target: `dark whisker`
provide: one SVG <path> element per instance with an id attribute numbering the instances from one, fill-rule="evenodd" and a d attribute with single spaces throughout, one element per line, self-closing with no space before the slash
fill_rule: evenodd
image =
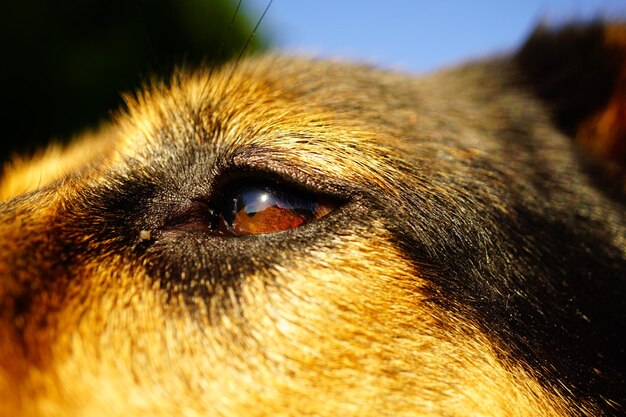
<path id="1" fill-rule="evenodd" d="M 230 34 L 237 16 L 239 12 L 242 1 L 243 0 L 239 0 L 236 6 L 236 8 L 233 14 L 223 39 L 219 48 L 216 56 L 218 61 L 222 61 L 223 56 L 223 52 L 225 45 L 227 39 Z"/>
<path id="2" fill-rule="evenodd" d="M 229 88 L 231 79 L 239 65 L 240 62 L 256 33 L 260 25 L 272 4 L 274 0 L 270 0 L 266 6 L 264 10 L 243 46 L 236 60 L 232 65 L 228 76 L 224 84 L 223 93 L 226 94 L 229 92 Z"/>
<path id="3" fill-rule="evenodd" d="M 252 31 L 244 44 L 236 61 L 235 68 L 243 56 L 247 49 L 251 41 L 254 37 L 256 33 L 256 32 L 273 2 L 273 0 L 270 0 L 265 8 L 263 12 Z"/>

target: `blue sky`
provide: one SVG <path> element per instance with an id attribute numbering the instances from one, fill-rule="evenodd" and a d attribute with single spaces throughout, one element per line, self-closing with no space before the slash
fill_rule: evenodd
<path id="1" fill-rule="evenodd" d="M 265 34 L 269 36 L 275 48 L 318 56 L 354 59 L 397 69 L 424 72 L 472 58 L 511 50 L 524 39 L 540 19 L 556 23 L 578 18 L 588 18 L 600 16 L 626 16 L 626 0 L 511 0 L 457 1 L 435 0 L 431 1 L 367 0 L 358 1 L 304 0 L 275 0 L 261 25 Z M 243 0 L 243 6 L 254 16 L 259 16 L 267 4 L 267 0 Z"/>

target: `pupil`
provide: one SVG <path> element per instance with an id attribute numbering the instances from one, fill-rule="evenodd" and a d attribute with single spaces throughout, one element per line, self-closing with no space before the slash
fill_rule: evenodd
<path id="1" fill-rule="evenodd" d="M 235 206 L 233 211 L 235 215 L 243 210 L 244 213 L 251 217 L 258 213 L 263 211 L 268 208 L 273 206 L 280 207 L 281 203 L 271 192 L 268 188 L 247 188 L 240 191 L 239 195 L 236 200 Z"/>

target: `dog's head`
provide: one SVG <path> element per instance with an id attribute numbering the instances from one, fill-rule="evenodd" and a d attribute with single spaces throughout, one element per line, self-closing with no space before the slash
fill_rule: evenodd
<path id="1" fill-rule="evenodd" d="M 320 415 L 424 416 L 613 414 L 624 407 L 625 251 L 622 172 L 626 139 L 626 28 L 597 24 L 558 31 L 539 29 L 516 56 L 474 63 L 419 79 L 358 66 L 270 56 L 246 60 L 217 70 L 180 74 L 168 85 L 155 85 L 129 101 L 128 109 L 113 124 L 61 151 L 54 148 L 26 163 L 16 162 L 5 170 L 0 220 L 0 415 L 93 416 L 173 415 L 200 416 Z"/>

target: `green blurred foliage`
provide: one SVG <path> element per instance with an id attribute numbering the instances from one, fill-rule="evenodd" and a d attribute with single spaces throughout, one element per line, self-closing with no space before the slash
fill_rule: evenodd
<path id="1" fill-rule="evenodd" d="M 29 152 L 41 147 L 50 139 L 65 140 L 87 128 L 94 128 L 122 103 L 120 93 L 134 91 L 153 76 L 167 77 L 176 66 L 182 63 L 195 64 L 202 62 L 216 64 L 238 54 L 251 33 L 258 17 L 248 16 L 240 9 L 233 21 L 237 4 L 235 0 L 10 0 L 5 2 L 0 15 L 0 38 L 3 43 L 0 73 L 3 86 L 3 136 L 0 142 L 0 161 L 7 159 L 11 154 Z M 266 46 L 258 33 L 252 39 L 246 51 L 258 50 Z"/>

